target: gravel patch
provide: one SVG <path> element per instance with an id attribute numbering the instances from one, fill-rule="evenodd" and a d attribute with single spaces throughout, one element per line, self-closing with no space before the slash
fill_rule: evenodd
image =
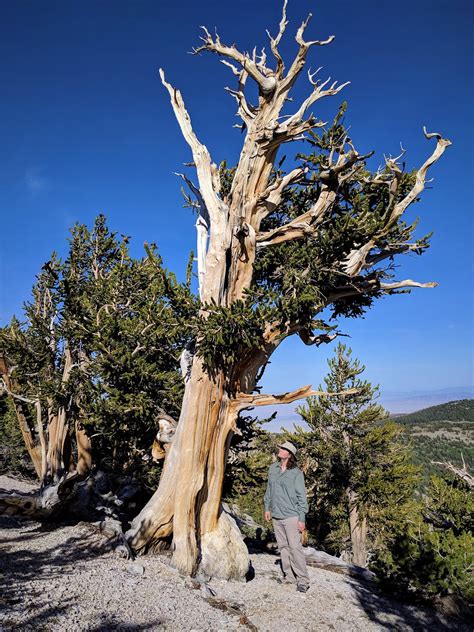
<path id="1" fill-rule="evenodd" d="M 467 627 L 450 624 L 434 610 L 422 609 L 391 600 L 378 593 L 373 586 L 327 570 L 309 567 L 311 587 L 307 594 L 298 593 L 293 585 L 279 585 L 276 580 L 279 574 L 278 557 L 267 553 L 251 554 L 255 577 L 247 582 L 204 581 L 181 577 L 162 556 L 143 556 L 132 562 L 121 559 L 104 550 L 103 543 L 89 526 L 83 523 L 73 526 L 50 526 L 3 517 L 0 521 L 0 632 L 20 631 L 89 632 L 160 630 L 191 632 L 236 630 L 247 631 L 323 632 L 329 630 L 344 632 L 387 630 L 467 631 Z M 0 478 L 0 487 L 10 487 L 27 491 L 26 483 Z"/>

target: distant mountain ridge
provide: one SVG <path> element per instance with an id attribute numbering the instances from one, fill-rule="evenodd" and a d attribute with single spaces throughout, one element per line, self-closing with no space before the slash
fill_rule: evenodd
<path id="1" fill-rule="evenodd" d="M 430 407 L 419 410 L 412 413 L 397 415 L 396 419 L 399 423 L 410 424 L 438 421 L 450 421 L 448 422 L 463 421 L 474 422 L 474 399 L 461 399 Z"/>

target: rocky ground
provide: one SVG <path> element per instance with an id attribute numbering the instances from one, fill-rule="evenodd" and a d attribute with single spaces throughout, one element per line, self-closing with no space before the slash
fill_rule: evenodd
<path id="1" fill-rule="evenodd" d="M 46 527 L 34 522 L 3 518 L 0 523 L 0 630 L 90 632 L 125 630 L 213 631 L 236 630 L 300 632 L 335 630 L 339 632 L 394 630 L 466 631 L 471 629 L 458 623 L 450 623 L 435 611 L 408 605 L 386 598 L 370 584 L 327 570 L 310 567 L 311 588 L 307 594 L 296 593 L 294 586 L 277 584 L 278 558 L 268 553 L 251 554 L 255 577 L 246 583 L 211 580 L 208 584 L 182 577 L 160 557 L 142 557 L 132 562 L 118 558 L 111 552 L 104 552 L 103 543 L 92 529 L 84 523 L 74 526 Z M 15 481 L 0 476 L 0 487 L 22 487 Z"/>

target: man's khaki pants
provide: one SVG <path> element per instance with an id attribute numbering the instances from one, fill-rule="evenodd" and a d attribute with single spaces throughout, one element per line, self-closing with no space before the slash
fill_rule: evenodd
<path id="1" fill-rule="evenodd" d="M 285 576 L 288 580 L 296 582 L 304 586 L 309 586 L 309 578 L 306 563 L 306 558 L 301 541 L 301 534 L 298 529 L 298 516 L 282 519 L 273 518 L 274 531 L 281 556 L 282 569 Z"/>

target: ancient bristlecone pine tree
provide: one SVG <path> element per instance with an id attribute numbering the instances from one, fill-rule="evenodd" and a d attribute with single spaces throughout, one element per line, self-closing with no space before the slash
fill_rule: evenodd
<path id="1" fill-rule="evenodd" d="M 415 227 L 402 221 L 403 212 L 423 191 L 428 168 L 438 160 L 450 142 L 436 133 L 424 135 L 437 140 L 434 152 L 416 172 L 404 173 L 396 159 L 386 158 L 384 168 L 371 175 L 364 164 L 369 155 L 359 155 L 341 124 L 342 110 L 331 126 L 306 113 L 319 99 L 339 93 L 346 84 L 315 81 L 315 74 L 308 73 L 312 88 L 310 95 L 289 115 L 281 115 L 312 48 L 329 44 L 334 37 L 319 42 L 304 39 L 309 17 L 296 32 L 298 51 L 288 70 L 277 48 L 287 26 L 285 2 L 277 36 L 269 38 L 275 68 L 271 67 L 264 54 L 245 54 L 204 30 L 203 44 L 194 53 L 215 52 L 237 78 L 237 89 L 228 91 L 236 99 L 245 137 L 236 170 L 218 168 L 194 131 L 180 92 L 166 81 L 164 71 L 159 72 L 182 132 L 192 152 L 198 184 L 181 174 L 190 189 L 198 215 L 198 272 L 201 307 L 193 354 L 188 353 L 185 392 L 177 430 L 166 459 L 158 490 L 131 525 L 127 540 L 136 551 L 159 547 L 172 539 L 174 565 L 183 573 L 194 573 L 198 567 L 210 575 L 241 578 L 248 570 L 248 554 L 236 527 L 221 507 L 221 490 L 228 447 L 240 411 L 250 406 L 286 403 L 314 394 L 309 386 L 280 395 L 256 394 L 255 387 L 272 353 L 287 336 L 296 334 L 308 345 L 331 341 L 338 333 L 316 317 L 325 310 L 329 315 L 359 316 L 376 298 L 402 289 L 437 285 L 406 280 L 388 282 L 395 255 L 412 251 L 420 253 L 427 247 L 427 238 L 410 241 Z M 301 159 L 301 163 L 285 175 L 276 160 L 281 145 L 308 136 L 314 153 Z M 248 103 L 244 88 L 250 79 L 258 85 L 258 103 Z"/>
<path id="2" fill-rule="evenodd" d="M 58 508 L 61 498 L 77 479 L 88 475 L 91 468 L 91 451 L 90 440 L 83 427 L 81 415 L 71 413 L 74 398 L 68 388 L 72 372 L 80 363 L 79 357 L 74 360 L 73 347 L 66 343 L 58 322 L 59 302 L 59 275 L 61 264 L 55 255 L 43 266 L 33 290 L 33 302 L 25 304 L 25 316 L 30 325 L 26 330 L 16 318 L 0 332 L 0 394 L 9 394 L 20 430 L 40 484 L 40 489 L 34 494 L 5 494 L 0 489 L 0 512 L 47 517 Z M 72 432 L 76 450 L 72 449 Z"/>

